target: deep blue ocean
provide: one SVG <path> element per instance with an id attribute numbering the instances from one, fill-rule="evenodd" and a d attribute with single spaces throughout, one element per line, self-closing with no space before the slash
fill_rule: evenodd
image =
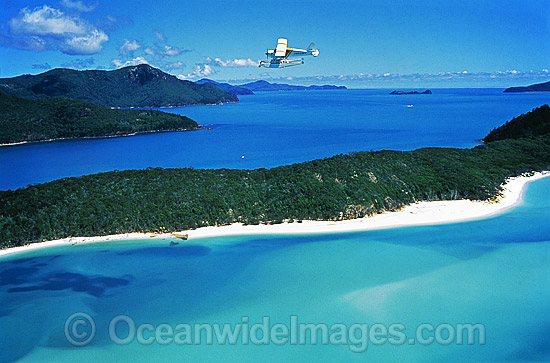
<path id="1" fill-rule="evenodd" d="M 163 239 L 67 245 L 0 257 L 0 361 L 53 362 L 144 361 L 302 362 L 333 362 L 550 361 L 550 177 L 528 184 L 522 204 L 500 215 L 470 222 L 347 233 L 274 236 L 267 235 L 202 238 L 185 242 Z M 385 90 L 320 91 L 264 93 L 242 98 L 239 104 L 171 109 L 212 127 L 208 130 L 79 141 L 53 142 L 0 148 L 0 175 L 3 190 L 66 176 L 109 170 L 156 166 L 233 167 L 254 168 L 286 164 L 357 150 L 384 149 L 411 149 L 427 146 L 471 147 L 492 128 L 549 100 L 546 94 L 506 94 L 494 89 L 433 90 L 433 95 L 389 96 Z M 255 341 L 240 335 L 237 344 L 208 344 L 206 331 L 198 344 L 173 337 L 186 325 L 232 324 L 255 336 Z M 329 327 L 329 344 L 322 343 L 322 330 L 317 344 L 277 340 L 273 326 L 291 327 L 293 316 L 301 323 Z M 117 319 L 134 322 L 144 338 L 141 343 L 136 338 L 123 345 L 116 344 L 108 327 Z M 483 344 L 479 332 L 473 344 L 459 343 L 456 331 L 461 323 L 483 327 Z M 132 334 L 129 323 L 115 326 L 114 337 L 120 339 Z M 383 340 L 396 325 L 403 328 L 403 341 Z M 268 325 L 271 339 L 262 345 L 263 327 Z M 420 336 L 416 336 L 419 326 L 430 327 Z M 93 319 L 93 326 L 73 316 Z M 426 343 L 439 332 L 439 340 Z"/>
<path id="2" fill-rule="evenodd" d="M 151 167 L 239 168 L 271 167 L 316 159 L 347 152 L 385 149 L 406 150 L 432 146 L 455 147 L 472 147 L 493 128 L 512 118 L 550 101 L 550 95 L 546 93 L 515 94 L 503 93 L 501 89 L 433 89 L 433 95 L 389 95 L 390 90 L 353 90 L 324 91 L 265 92 L 250 96 L 240 96 L 241 103 L 231 104 L 165 109 L 194 119 L 206 129 L 196 131 L 151 134 L 128 137 L 39 143 L 16 146 L 0 147 L 0 190 L 11 189 L 67 177 L 113 170 L 140 169 Z"/>

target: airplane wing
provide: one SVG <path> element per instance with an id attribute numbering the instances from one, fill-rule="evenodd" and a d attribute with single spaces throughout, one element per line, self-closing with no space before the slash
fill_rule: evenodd
<path id="1" fill-rule="evenodd" d="M 287 48 L 287 39 L 283 38 L 279 38 L 277 42 L 277 45 L 275 51 L 275 57 L 282 58 L 286 58 Z"/>

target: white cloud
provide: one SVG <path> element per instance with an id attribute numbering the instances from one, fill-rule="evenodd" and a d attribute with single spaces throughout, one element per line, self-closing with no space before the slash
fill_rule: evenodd
<path id="1" fill-rule="evenodd" d="M 67 8 L 77 10 L 81 12 L 89 12 L 94 10 L 97 5 L 97 4 L 88 5 L 83 2 L 84 1 L 76 0 L 61 0 L 61 5 Z"/>
<path id="2" fill-rule="evenodd" d="M 210 65 L 206 64 L 202 64 L 204 65 L 195 65 L 195 67 L 193 73 L 195 76 L 200 77 L 208 76 L 209 75 L 215 73 L 215 72 Z"/>
<path id="3" fill-rule="evenodd" d="M 182 51 L 178 48 L 166 45 L 165 45 L 159 53 L 169 56 L 175 56 L 180 54 L 181 52 Z"/>
<path id="4" fill-rule="evenodd" d="M 45 5 L 31 10 L 28 8 L 23 8 L 20 12 L 20 16 L 16 18 L 11 19 L 10 24 L 10 29 L 15 32 L 24 34 L 37 35 L 61 35 L 66 33 L 81 34 L 85 33 L 87 29 L 86 23 L 82 20 L 78 18 L 74 18 L 66 15 L 60 10 Z"/>
<path id="5" fill-rule="evenodd" d="M 149 62 L 144 58 L 140 56 L 139 56 L 135 58 L 134 59 L 125 61 L 117 59 L 113 59 L 111 62 L 115 65 L 116 68 L 120 68 L 128 66 L 133 66 L 141 64 L 149 64 Z"/>
<path id="6" fill-rule="evenodd" d="M 185 65 L 184 63 L 180 61 L 176 61 L 176 62 L 169 63 L 165 63 L 162 68 L 167 70 L 171 70 L 179 68 L 181 68 L 185 67 Z"/>
<path id="7" fill-rule="evenodd" d="M 166 56 L 175 56 L 180 55 L 180 54 L 189 52 L 190 50 L 183 49 L 178 47 L 172 46 L 167 45 L 161 46 L 156 45 L 155 47 L 146 47 L 144 50 L 145 53 L 152 56 L 156 56 L 160 58 L 162 58 Z"/>
<path id="8" fill-rule="evenodd" d="M 125 39 L 124 43 L 119 49 L 119 53 L 123 55 L 130 54 L 132 53 L 141 47 L 141 45 L 135 40 L 131 40 Z"/>
<path id="9" fill-rule="evenodd" d="M 102 49 L 102 43 L 108 40 L 108 36 L 104 33 L 95 29 L 91 33 L 83 36 L 78 36 L 66 39 L 65 43 L 59 47 L 64 53 L 69 54 L 75 55 L 80 54 L 80 55 L 91 54 L 99 53 Z"/>
<path id="10" fill-rule="evenodd" d="M 185 80 L 186 79 L 196 78 L 200 78 L 208 76 L 217 72 L 209 65 L 207 64 L 196 64 L 193 72 L 186 75 L 181 74 L 177 75 L 177 78 Z"/>
<path id="11" fill-rule="evenodd" d="M 218 66 L 225 67 L 239 67 L 258 66 L 259 62 L 255 61 L 250 58 L 246 59 L 239 59 L 227 60 L 225 61 L 220 58 L 211 59 L 209 57 L 206 59 L 207 63 L 211 63 Z"/>
<path id="12" fill-rule="evenodd" d="M 101 30 L 97 28 L 83 19 L 65 14 L 63 11 L 45 5 L 33 9 L 23 8 L 17 17 L 13 18 L 9 21 L 9 45 L 19 48 L 43 51 L 41 50 L 57 49 L 67 54 L 93 54 L 101 51 L 103 42 L 108 41 L 109 37 Z"/>

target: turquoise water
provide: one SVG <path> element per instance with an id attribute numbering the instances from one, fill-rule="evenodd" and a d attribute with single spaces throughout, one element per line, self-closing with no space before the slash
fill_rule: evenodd
<path id="1" fill-rule="evenodd" d="M 207 361 L 373 361 L 550 361 L 550 313 L 550 177 L 528 184 L 523 204 L 503 214 L 487 219 L 461 223 L 336 234 L 202 238 L 171 246 L 169 240 L 132 241 L 57 247 L 0 258 L 0 361 L 110 361 L 114 359 L 138 361 L 164 360 Z M 333 324 L 403 324 L 407 338 L 414 337 L 418 324 L 484 324 L 487 344 L 436 344 L 368 345 L 365 351 L 354 354 L 348 345 L 303 344 L 193 345 L 160 344 L 142 345 L 135 341 L 121 347 L 111 341 L 108 331 L 110 320 L 121 314 L 131 317 L 137 325 L 148 323 L 154 326 L 164 323 L 175 327 L 178 323 L 239 323 L 248 316 L 250 326 L 268 316 L 271 323 L 289 324 L 292 315 L 301 322 Z M 64 335 L 65 319 L 75 312 L 85 312 L 95 320 L 96 336 L 87 346 L 73 348 Z M 116 333 L 123 337 L 129 332 L 123 327 Z"/>
<path id="2" fill-rule="evenodd" d="M 74 141 L 64 141 L 5 147 L 0 147 L 0 190 L 11 189 L 61 178 L 112 170 L 139 169 L 150 167 L 240 168 L 270 167 L 312 160 L 346 152 L 385 149 L 406 150 L 429 146 L 472 147 L 493 128 L 518 115 L 550 101 L 550 95 L 543 93 L 517 94 L 503 93 L 501 89 L 434 89 L 432 95 L 389 95 L 390 90 L 349 90 L 327 91 L 264 92 L 251 96 L 241 96 L 238 104 L 176 108 L 164 110 L 185 115 L 210 128 L 198 131 L 151 134 L 129 137 Z"/>

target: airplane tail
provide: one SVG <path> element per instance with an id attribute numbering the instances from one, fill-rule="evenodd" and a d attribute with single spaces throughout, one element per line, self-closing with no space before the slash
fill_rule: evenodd
<path id="1" fill-rule="evenodd" d="M 317 57 L 319 54 L 319 50 L 317 48 L 315 43 L 313 41 L 308 47 L 307 49 L 309 53 L 310 53 L 315 57 Z"/>

